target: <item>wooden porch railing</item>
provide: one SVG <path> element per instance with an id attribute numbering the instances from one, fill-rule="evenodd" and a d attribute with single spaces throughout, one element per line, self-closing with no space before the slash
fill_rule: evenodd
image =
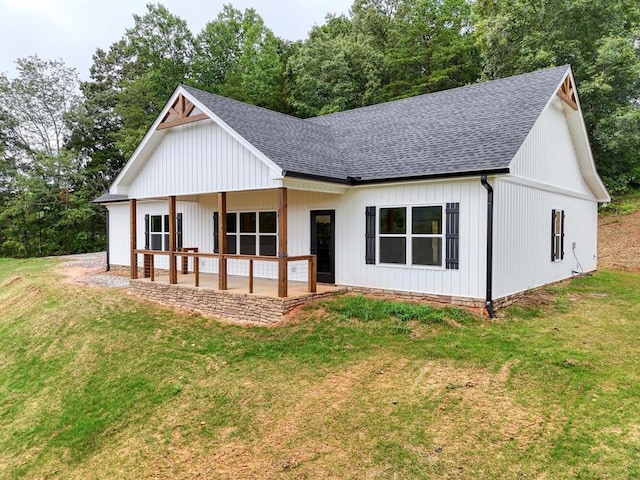
<path id="1" fill-rule="evenodd" d="M 141 249 L 137 249 L 132 252 L 136 255 L 143 255 L 149 259 L 150 271 L 150 280 L 155 282 L 155 255 L 166 256 L 170 258 L 183 257 L 182 274 L 186 273 L 184 259 L 193 258 L 193 271 L 195 279 L 195 287 L 200 287 L 200 279 L 199 258 L 221 258 L 227 260 L 231 259 L 236 260 L 245 260 L 249 262 L 248 288 L 249 293 L 253 293 L 254 279 L 254 261 L 267 262 L 279 262 L 281 258 L 272 256 L 247 255 L 239 254 L 224 254 L 203 252 L 199 252 L 197 248 L 193 247 L 189 247 L 175 252 Z M 289 262 L 308 261 L 308 292 L 313 293 L 317 291 L 317 265 L 316 255 L 303 255 L 286 257 L 287 266 Z"/>

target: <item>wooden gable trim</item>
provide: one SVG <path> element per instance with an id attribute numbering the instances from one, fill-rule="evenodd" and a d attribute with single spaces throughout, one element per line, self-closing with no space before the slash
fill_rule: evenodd
<path id="1" fill-rule="evenodd" d="M 195 105 L 181 94 L 179 94 L 175 101 L 171 106 L 156 129 L 160 130 L 207 119 L 210 118 L 204 113 L 200 113 L 192 115 Z"/>
<path id="2" fill-rule="evenodd" d="M 576 98 L 576 93 L 575 86 L 572 81 L 570 75 L 567 75 L 564 80 L 557 92 L 557 96 L 566 103 L 574 110 L 578 110 L 578 106 Z"/>

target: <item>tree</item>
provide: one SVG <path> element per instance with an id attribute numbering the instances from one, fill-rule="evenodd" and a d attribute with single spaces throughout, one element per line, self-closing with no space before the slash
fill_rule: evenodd
<path id="1" fill-rule="evenodd" d="M 15 128 L 15 120 L 6 112 L 0 107 L 0 206 L 2 203 L 2 197 L 11 191 L 11 187 L 12 181 L 15 176 L 16 168 L 16 161 L 12 147 L 14 143 L 11 138 L 11 133 Z M 7 91 L 8 79 L 4 76 L 0 74 L 0 98 L 5 96 Z"/>
<path id="2" fill-rule="evenodd" d="M 287 109 L 283 91 L 283 77 L 285 65 L 281 59 L 287 48 L 283 41 L 276 37 L 271 30 L 266 27 L 263 20 L 254 9 L 246 9 L 243 13 L 229 5 L 225 5 L 214 21 L 208 23 L 196 39 L 197 48 L 193 68 L 193 84 L 197 87 L 246 102 L 280 111 Z"/>
<path id="3" fill-rule="evenodd" d="M 125 159 L 122 151 L 118 145 L 119 133 L 123 128 L 122 120 L 116 111 L 119 90 L 118 83 L 119 79 L 112 70 L 113 60 L 108 56 L 113 54 L 113 48 L 109 55 L 99 48 L 93 57 L 94 61 L 91 71 L 92 81 L 82 82 L 80 88 L 83 94 L 82 104 L 66 117 L 71 131 L 66 147 L 73 150 L 84 162 L 84 179 L 88 196 L 95 198 L 103 193 L 124 165 Z"/>
<path id="4" fill-rule="evenodd" d="M 309 39 L 303 43 L 289 61 L 289 69 L 292 77 L 291 102 L 298 115 L 305 117 L 320 115 L 376 103 L 380 95 L 381 81 L 385 67 L 383 54 L 375 48 L 366 36 L 356 37 L 351 20 L 344 16 L 328 17 L 326 24 L 312 30 Z"/>
<path id="5" fill-rule="evenodd" d="M 496 78 L 557 65 L 571 64 L 577 80 L 582 107 L 596 162 L 606 184 L 614 193 L 625 190 L 629 185 L 640 184 L 640 152 L 637 148 L 639 124 L 638 103 L 640 96 L 640 7 L 637 2 L 630 0 L 609 1 L 601 0 L 570 2 L 559 0 L 478 0 L 474 6 L 476 34 L 484 63 L 484 75 L 489 78 Z"/>
<path id="6" fill-rule="evenodd" d="M 86 251 L 95 247 L 103 240 L 93 228 L 97 211 L 82 194 L 82 160 L 63 146 L 69 132 L 66 118 L 78 105 L 78 80 L 76 72 L 59 61 L 44 61 L 35 56 L 17 60 L 18 76 L 13 79 L 0 76 L 0 133 L 2 158 L 0 207 L 0 254 L 19 256 L 45 255 L 55 253 Z"/>
<path id="7" fill-rule="evenodd" d="M 481 73 L 479 55 L 472 32 L 470 4 L 465 0 L 405 0 L 399 4 L 395 18 L 389 33 L 390 43 L 387 53 L 390 81 L 384 92 L 385 99 L 395 99 L 457 87 L 477 81 Z"/>
<path id="8" fill-rule="evenodd" d="M 66 67 L 62 61 L 42 60 L 36 56 L 16 60 L 18 77 L 10 81 L 6 76 L 0 77 L 0 109 L 5 117 L 5 136 L 10 136 L 15 148 L 22 151 L 22 156 L 27 157 L 34 152 L 41 152 L 55 157 L 62 149 L 65 137 L 68 133 L 64 118 L 65 114 L 75 107 L 79 100 L 77 92 L 78 76 L 74 69 Z"/>
<path id="9" fill-rule="evenodd" d="M 355 0 L 349 17 L 329 17 L 324 25 L 315 28 L 290 61 L 289 66 L 292 76 L 292 103 L 300 115 L 307 116 L 331 112 L 455 87 L 475 82 L 481 73 L 479 55 L 472 32 L 470 5 L 464 0 Z"/>

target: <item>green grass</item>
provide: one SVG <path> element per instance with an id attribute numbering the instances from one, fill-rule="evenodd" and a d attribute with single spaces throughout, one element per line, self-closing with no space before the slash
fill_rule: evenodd
<path id="1" fill-rule="evenodd" d="M 454 307 L 442 308 L 345 296 L 304 309 L 297 320 L 276 328 L 243 327 L 173 312 L 114 291 L 63 284 L 48 260 L 0 260 L 0 478 L 401 478 L 624 478 L 640 478 L 640 368 L 640 274 L 603 272 L 554 288 L 552 305 L 510 307 L 494 322 Z"/>

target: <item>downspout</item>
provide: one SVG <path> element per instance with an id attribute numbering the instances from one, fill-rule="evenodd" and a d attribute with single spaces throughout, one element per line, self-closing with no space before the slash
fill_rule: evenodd
<path id="1" fill-rule="evenodd" d="M 109 221 L 109 211 L 107 207 L 106 209 L 106 214 L 105 218 L 106 222 L 106 227 L 105 231 L 106 237 L 106 271 L 109 272 L 110 270 L 110 255 L 109 234 L 110 234 L 109 229 L 110 228 Z"/>
<path id="2" fill-rule="evenodd" d="M 481 175 L 481 183 L 487 191 L 487 233 L 486 244 L 487 248 L 486 253 L 486 295 L 485 308 L 490 318 L 496 318 L 492 297 L 492 278 L 493 256 L 493 189 L 487 180 L 487 175 Z"/>

